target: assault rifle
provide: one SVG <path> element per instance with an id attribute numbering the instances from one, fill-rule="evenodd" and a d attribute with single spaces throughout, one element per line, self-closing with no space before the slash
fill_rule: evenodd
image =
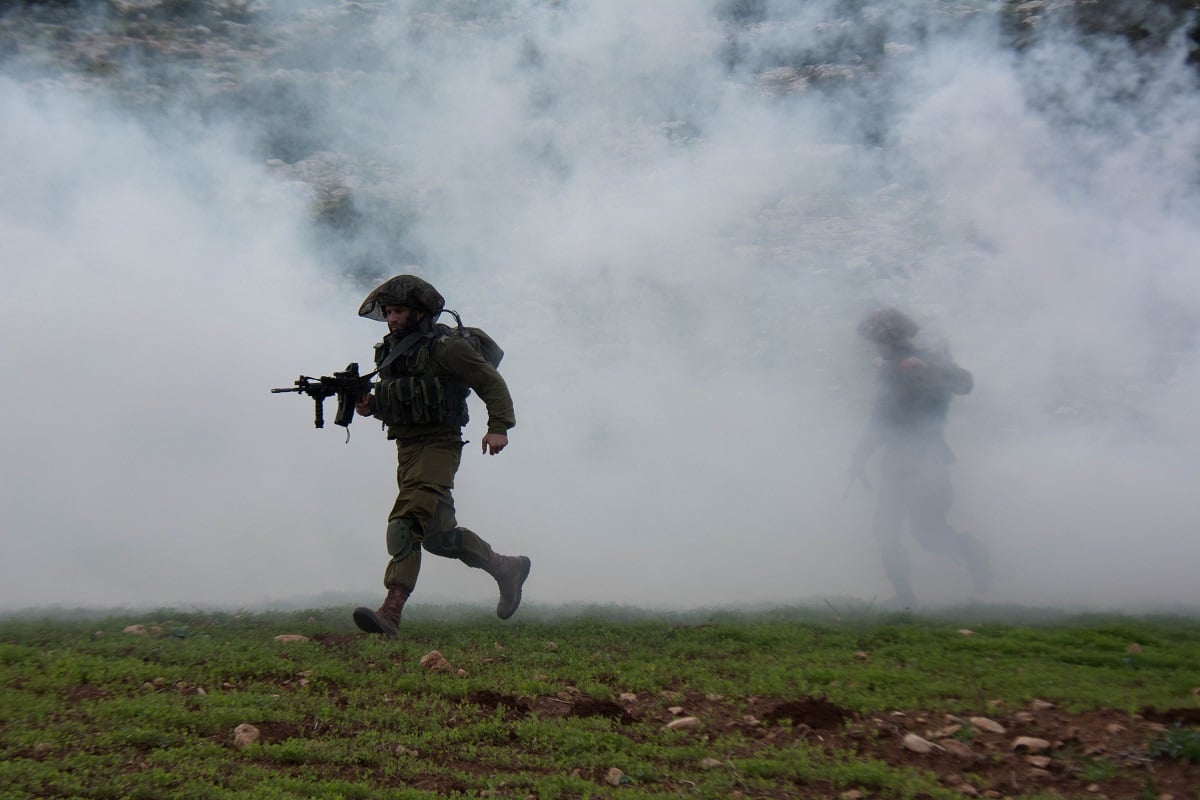
<path id="1" fill-rule="evenodd" d="M 302 375 L 295 382 L 293 387 L 271 389 L 271 393 L 281 393 L 294 392 L 308 395 L 313 398 L 315 406 L 315 428 L 324 428 L 324 400 L 336 395 L 338 404 L 334 420 L 335 424 L 347 428 L 347 439 L 349 435 L 349 427 L 354 417 L 356 404 L 361 397 L 370 391 L 372 384 L 371 379 L 376 372 L 360 377 L 358 363 L 350 363 L 345 370 L 317 379 Z"/>

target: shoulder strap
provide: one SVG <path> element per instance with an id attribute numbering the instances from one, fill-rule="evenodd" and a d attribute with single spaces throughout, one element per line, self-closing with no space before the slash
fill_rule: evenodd
<path id="1" fill-rule="evenodd" d="M 377 366 L 375 370 L 362 378 L 370 378 L 376 375 L 383 369 L 400 357 L 410 352 L 415 345 L 427 334 L 422 331 L 416 331 L 409 334 L 399 342 Z"/>

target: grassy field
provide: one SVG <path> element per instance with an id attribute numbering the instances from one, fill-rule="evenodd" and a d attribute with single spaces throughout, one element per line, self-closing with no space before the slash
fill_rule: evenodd
<path id="1" fill-rule="evenodd" d="M 953 798 L 1200 798 L 1200 621 L 1182 616 L 1060 616 L 1005 623 L 1002 613 L 888 614 L 817 609 L 661 614 L 613 608 L 554 612 L 534 607 L 503 624 L 478 609 L 426 608 L 409 611 L 399 639 L 368 637 L 351 628 L 348 607 L 262 614 L 156 612 L 0 619 L 0 798 L 430 798 L 434 797 Z"/>

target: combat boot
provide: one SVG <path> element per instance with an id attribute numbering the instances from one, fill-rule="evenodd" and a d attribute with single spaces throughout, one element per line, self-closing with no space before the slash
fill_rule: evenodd
<path id="1" fill-rule="evenodd" d="M 388 594 L 380 608 L 374 611 L 364 607 L 357 607 L 353 613 L 354 622 L 362 631 L 394 637 L 397 633 L 403 607 L 410 594 L 404 587 L 395 585 L 388 587 Z"/>
<path id="2" fill-rule="evenodd" d="M 523 556 L 503 556 L 492 553 L 484 569 L 496 580 L 500 592 L 500 596 L 496 611 L 497 615 L 500 619 L 507 619 L 515 613 L 521 601 L 523 583 L 528 577 L 531 567 L 530 558 Z"/>

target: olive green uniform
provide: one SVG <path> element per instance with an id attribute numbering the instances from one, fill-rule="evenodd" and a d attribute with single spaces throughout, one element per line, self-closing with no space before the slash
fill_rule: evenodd
<path id="1" fill-rule="evenodd" d="M 488 414 L 487 432 L 503 434 L 516 425 L 512 399 L 504 379 L 465 337 L 455 335 L 443 326 L 436 326 L 403 356 L 383 367 L 374 400 L 374 415 L 387 425 L 387 437 L 397 442 L 397 497 L 388 518 L 387 547 L 391 559 L 385 572 L 385 587 L 399 586 L 412 593 L 420 571 L 421 547 L 433 554 L 460 560 L 471 567 L 485 568 L 492 556 L 492 547 L 475 533 L 458 525 L 451 493 L 463 446 L 462 427 L 467 422 L 466 395 L 473 390 L 485 403 Z M 380 364 L 407 335 L 403 331 L 389 334 L 376 348 L 376 365 Z"/>

